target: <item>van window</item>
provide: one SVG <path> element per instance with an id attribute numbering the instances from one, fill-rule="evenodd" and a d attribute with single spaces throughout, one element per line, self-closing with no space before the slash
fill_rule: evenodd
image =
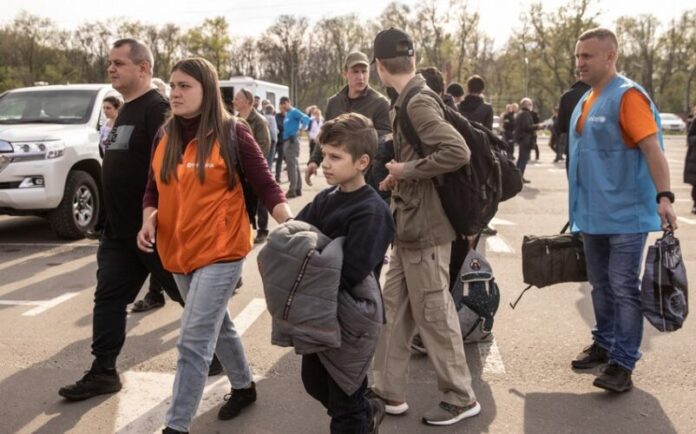
<path id="1" fill-rule="evenodd" d="M 276 96 L 274 92 L 267 91 L 266 94 L 266 99 L 275 107 L 277 107 L 276 102 Z"/>

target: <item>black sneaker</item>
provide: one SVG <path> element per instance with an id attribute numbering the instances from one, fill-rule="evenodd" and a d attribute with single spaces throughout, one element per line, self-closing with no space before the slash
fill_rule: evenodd
<path id="1" fill-rule="evenodd" d="M 694 206 L 691 211 L 692 214 L 696 214 L 696 206 Z"/>
<path id="2" fill-rule="evenodd" d="M 90 240 L 100 240 L 102 236 L 102 230 L 95 228 L 90 228 L 92 229 L 87 229 L 84 234 L 85 238 L 89 239 Z"/>
<path id="3" fill-rule="evenodd" d="M 216 354 L 214 354 L 211 363 L 209 367 L 208 376 L 215 376 L 221 374 L 224 370 L 224 369 Z"/>
<path id="4" fill-rule="evenodd" d="M 189 434 L 189 432 L 185 431 L 179 431 L 169 427 L 166 427 L 162 432 L 162 434 Z"/>
<path id="5" fill-rule="evenodd" d="M 165 305 L 165 300 L 163 295 L 155 291 L 149 291 L 142 300 L 139 300 L 134 303 L 132 308 L 132 312 L 145 312 L 154 309 L 162 307 Z"/>
<path id="6" fill-rule="evenodd" d="M 269 233 L 267 230 L 259 230 L 254 240 L 254 244 L 260 244 L 266 241 L 267 238 Z"/>
<path id="7" fill-rule="evenodd" d="M 98 395 L 114 393 L 119 391 L 122 387 L 118 373 L 116 371 L 110 372 L 105 371 L 98 372 L 93 369 L 86 372 L 84 376 L 74 384 L 62 387 L 58 390 L 59 395 L 70 401 L 81 401 Z"/>
<path id="8" fill-rule="evenodd" d="M 617 364 L 609 363 L 601 375 L 594 380 L 593 385 L 611 392 L 621 393 L 629 390 L 633 387 L 632 378 L 631 380 L 632 373 L 631 371 Z"/>
<path id="9" fill-rule="evenodd" d="M 498 231 L 490 226 L 488 225 L 486 225 L 481 231 L 483 235 L 492 236 L 493 236 L 497 235 Z"/>
<path id="10" fill-rule="evenodd" d="M 250 387 L 246 389 L 232 389 L 230 394 L 225 395 L 224 399 L 226 402 L 220 409 L 218 413 L 218 418 L 222 420 L 228 420 L 238 416 L 242 409 L 255 402 L 257 398 L 255 386 L 255 382 L 252 382 Z"/>
<path id="11" fill-rule="evenodd" d="M 571 363 L 572 368 L 577 369 L 591 369 L 608 362 L 608 352 L 604 349 L 595 343 L 585 348 Z"/>
<path id="12" fill-rule="evenodd" d="M 379 427 L 385 415 L 385 406 L 384 402 L 380 399 L 376 398 L 371 398 L 369 399 L 371 414 L 369 428 L 369 434 L 379 434 Z"/>

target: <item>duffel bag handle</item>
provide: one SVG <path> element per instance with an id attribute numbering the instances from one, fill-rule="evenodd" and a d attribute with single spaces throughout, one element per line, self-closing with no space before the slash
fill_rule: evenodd
<path id="1" fill-rule="evenodd" d="M 534 286 L 530 284 L 523 290 L 514 302 L 509 304 L 512 309 L 514 309 L 521 299 L 526 292 L 527 291 Z"/>

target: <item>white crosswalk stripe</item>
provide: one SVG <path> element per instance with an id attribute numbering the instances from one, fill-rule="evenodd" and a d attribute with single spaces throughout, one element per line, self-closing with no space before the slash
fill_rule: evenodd
<path id="1" fill-rule="evenodd" d="M 507 243 L 503 237 L 499 236 L 486 237 L 486 250 L 487 252 L 507 254 L 513 254 L 514 252 L 511 246 Z"/>
<path id="2" fill-rule="evenodd" d="M 499 374 L 504 374 L 506 373 L 503 361 L 498 347 L 494 339 L 490 342 L 481 342 L 477 344 L 480 357 L 484 373 Z"/>
<path id="3" fill-rule="evenodd" d="M 53 256 L 68 252 L 73 250 L 77 246 L 71 245 L 64 245 L 49 250 L 43 251 L 19 258 L 1 263 L 0 264 L 0 270 L 7 269 L 13 266 L 24 263 L 34 260 Z"/>
<path id="4" fill-rule="evenodd" d="M 164 416 L 171 402 L 171 394 L 174 381 L 174 374 L 167 373 L 126 371 L 123 375 L 125 388 L 114 397 L 118 399 L 118 406 L 114 431 L 118 434 L 136 434 L 157 432 L 163 428 Z M 229 382 L 227 377 L 209 379 L 196 415 L 203 414 L 221 405 L 222 397 L 229 392 Z M 255 298 L 232 320 L 240 336 L 246 332 L 266 309 L 265 299 Z M 264 377 L 256 376 L 254 381 L 258 381 Z"/>
<path id="5" fill-rule="evenodd" d="M 53 267 L 47 268 L 31 277 L 3 285 L 0 285 L 0 297 L 14 291 L 28 287 L 56 277 L 61 274 L 65 274 L 74 272 L 96 261 L 96 257 L 93 252 L 88 255 Z"/>

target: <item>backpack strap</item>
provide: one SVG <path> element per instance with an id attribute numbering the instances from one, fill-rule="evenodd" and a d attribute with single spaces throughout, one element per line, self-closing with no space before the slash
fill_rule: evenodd
<path id="1" fill-rule="evenodd" d="M 421 159 L 425 157 L 422 146 L 422 143 L 409 117 L 407 109 L 409 103 L 414 96 L 422 91 L 423 87 L 417 87 L 410 90 L 405 96 L 398 117 L 397 121 L 405 138 L 413 148 Z"/>
<path id="2" fill-rule="evenodd" d="M 229 123 L 229 135 L 228 148 L 230 151 L 230 156 L 234 156 L 237 170 L 240 179 L 244 179 L 244 170 L 243 170 L 236 131 L 236 121 L 234 118 L 230 118 Z"/>
<path id="3" fill-rule="evenodd" d="M 244 197 L 246 211 L 250 221 L 254 229 L 257 229 L 256 217 L 257 205 L 258 199 L 253 189 L 247 180 L 244 170 L 241 155 L 239 148 L 238 138 L 236 132 L 236 120 L 232 117 L 229 121 L 229 131 L 230 135 L 228 143 L 228 148 L 230 151 L 230 156 L 236 158 L 236 169 L 243 193 Z"/>
<path id="4" fill-rule="evenodd" d="M 447 110 L 445 104 L 440 97 L 424 85 L 423 87 L 416 87 L 412 89 L 405 95 L 398 117 L 397 121 L 405 138 L 422 159 L 426 156 L 423 150 L 422 143 L 409 117 L 407 109 L 408 105 L 413 97 L 421 92 L 433 98 L 441 108 L 443 112 L 444 119 L 447 120 Z"/>

